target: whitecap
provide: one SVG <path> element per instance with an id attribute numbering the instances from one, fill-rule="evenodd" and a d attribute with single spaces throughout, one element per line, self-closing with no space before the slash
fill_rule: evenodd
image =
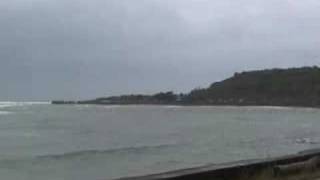
<path id="1" fill-rule="evenodd" d="M 299 138 L 295 140 L 295 143 L 298 144 L 317 144 L 319 143 L 315 140 L 311 138 Z"/>
<path id="2" fill-rule="evenodd" d="M 6 101 L 0 101 L 0 108 L 14 107 L 19 106 L 35 105 L 43 105 L 50 104 L 50 102 L 22 102 Z"/>
<path id="3" fill-rule="evenodd" d="M 185 106 L 173 105 L 167 105 L 162 107 L 167 108 L 173 109 L 176 108 L 183 108 Z"/>

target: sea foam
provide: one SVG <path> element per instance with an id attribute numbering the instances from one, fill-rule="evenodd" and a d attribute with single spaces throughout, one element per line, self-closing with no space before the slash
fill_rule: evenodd
<path id="1" fill-rule="evenodd" d="M 43 105 L 50 104 L 50 102 L 22 102 L 6 101 L 0 101 L 0 108 L 12 107 L 19 106 L 34 105 Z"/>
<path id="2" fill-rule="evenodd" d="M 12 114 L 12 112 L 6 111 L 0 111 L 0 115 L 5 115 Z"/>

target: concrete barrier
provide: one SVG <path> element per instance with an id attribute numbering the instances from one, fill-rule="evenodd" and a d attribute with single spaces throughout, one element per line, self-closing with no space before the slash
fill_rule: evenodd
<path id="1" fill-rule="evenodd" d="M 313 150 L 301 152 L 297 154 L 275 158 L 263 159 L 255 160 L 241 161 L 216 165 L 212 165 L 175 171 L 165 173 L 139 177 L 123 178 L 118 180 L 313 180 L 320 177 L 320 149 L 318 150 Z"/>

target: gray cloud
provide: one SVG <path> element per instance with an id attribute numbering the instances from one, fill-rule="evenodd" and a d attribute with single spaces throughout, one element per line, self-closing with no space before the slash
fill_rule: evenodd
<path id="1" fill-rule="evenodd" d="M 101 1 L 95 0 L 88 1 L 84 0 L 8 0 L 0 2 L 0 81 L 1 87 L 0 100 L 40 100 L 66 98 L 74 99 L 126 93 L 152 93 L 162 90 L 187 91 L 196 86 L 206 86 L 212 82 L 226 77 L 237 71 L 275 67 L 285 67 L 311 65 L 318 65 L 320 58 L 319 44 L 320 30 L 320 2 L 316 0 L 299 1 L 295 0 L 272 0 L 268 1 L 258 0 L 228 0 L 224 1 L 212 0 L 112 0 Z"/>

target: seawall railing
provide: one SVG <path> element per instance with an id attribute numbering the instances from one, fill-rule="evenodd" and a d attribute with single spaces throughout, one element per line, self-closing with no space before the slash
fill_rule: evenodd
<path id="1" fill-rule="evenodd" d="M 152 175 L 139 177 L 123 178 L 118 180 L 316 180 L 318 177 L 320 180 L 320 149 L 316 150 L 304 151 L 294 155 L 290 155 L 276 158 L 261 159 L 255 160 L 241 161 L 216 165 L 211 165 L 195 168 L 187 169 Z"/>

